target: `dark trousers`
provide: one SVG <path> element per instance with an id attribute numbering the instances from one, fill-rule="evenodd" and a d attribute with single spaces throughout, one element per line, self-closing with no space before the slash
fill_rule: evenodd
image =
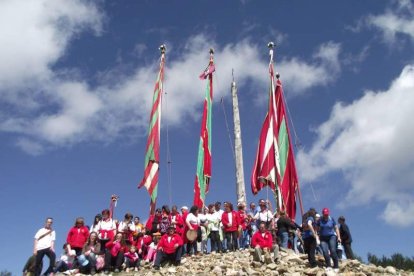
<path id="1" fill-rule="evenodd" d="M 128 258 L 126 258 L 126 267 L 128 268 L 132 268 L 139 267 L 140 261 L 139 263 L 139 259 L 138 259 L 134 261 Z"/>
<path id="2" fill-rule="evenodd" d="M 171 261 L 175 264 L 179 264 L 181 260 L 181 253 L 180 255 L 181 250 L 181 246 L 179 246 L 174 253 L 168 254 L 163 251 L 159 250 L 158 250 L 156 255 L 156 259 L 154 263 L 154 267 L 160 267 L 160 264 L 165 261 Z"/>
<path id="3" fill-rule="evenodd" d="M 233 231 L 231 232 L 225 232 L 225 237 L 227 245 L 227 249 L 230 251 L 234 251 L 238 249 L 238 238 L 237 240 L 238 231 Z"/>
<path id="4" fill-rule="evenodd" d="M 316 239 L 313 237 L 310 237 L 303 239 L 304 243 L 304 251 L 308 256 L 308 260 L 311 267 L 313 267 L 317 266 L 316 260 L 315 258 L 316 250 L 317 242 L 316 244 Z"/>
<path id="5" fill-rule="evenodd" d="M 219 231 L 211 231 L 210 234 L 211 252 L 212 251 L 222 252 L 223 251 L 222 246 L 222 242 L 221 244 L 220 238 Z"/>
<path id="6" fill-rule="evenodd" d="M 112 256 L 112 255 L 108 250 L 105 254 L 105 264 L 104 268 L 105 270 L 109 270 L 111 266 L 114 266 L 115 269 L 117 269 L 121 270 L 122 262 L 123 264 L 124 258 L 123 254 L 121 251 L 116 255 L 118 256 Z"/>
<path id="7" fill-rule="evenodd" d="M 41 275 L 41 270 L 42 266 L 41 266 L 43 259 L 44 256 L 46 255 L 49 259 L 49 266 L 47 270 L 46 270 L 44 274 L 47 275 L 53 272 L 53 268 L 55 263 L 56 257 L 55 253 L 50 249 L 52 248 L 48 248 L 46 249 L 38 250 L 36 255 L 35 276 L 37 276 Z"/>
<path id="8" fill-rule="evenodd" d="M 353 260 L 355 258 L 353 252 L 351 245 L 351 243 L 343 243 L 344 250 L 346 255 L 347 259 L 349 259 Z"/>
<path id="9" fill-rule="evenodd" d="M 190 255 L 192 250 L 193 250 L 193 254 L 196 254 L 197 252 L 197 242 L 196 240 L 192 242 L 187 242 L 186 248 L 186 252 L 189 256 Z"/>

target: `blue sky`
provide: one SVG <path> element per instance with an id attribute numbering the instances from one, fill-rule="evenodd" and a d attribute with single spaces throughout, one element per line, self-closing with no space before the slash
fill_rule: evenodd
<path id="1" fill-rule="evenodd" d="M 316 2 L 288 1 L 257 2 L 253 1 L 68 1 L 62 0 L 0 1 L 0 197 L 3 207 L 2 245 L 0 251 L 0 270 L 7 269 L 18 275 L 32 250 L 34 234 L 43 224 L 46 217 L 52 216 L 57 234 L 57 250 L 59 254 L 67 233 L 78 215 L 91 222 L 95 214 L 108 207 L 110 195 L 116 192 L 120 197 L 115 216 L 121 218 L 127 210 L 146 219 L 150 200 L 146 191 L 136 189 L 143 174 L 146 131 L 159 57 L 158 45 L 167 43 L 165 91 L 169 94 L 164 99 L 161 140 L 161 165 L 158 203 L 165 204 L 190 205 L 192 201 L 201 115 L 205 84 L 197 78 L 207 64 L 209 48 L 214 46 L 216 67 L 213 112 L 213 175 L 207 201 L 236 201 L 234 165 L 220 99 L 224 98 L 224 106 L 231 125 L 230 81 L 233 68 L 239 92 L 246 186 L 249 202 L 267 196 L 265 191 L 253 198 L 250 188 L 250 177 L 267 98 L 268 41 L 277 42 L 275 70 L 280 72 L 291 115 L 302 146 L 295 151 L 305 208 L 331 208 L 334 217 L 345 215 L 354 237 L 354 251 L 365 259 L 367 252 L 389 255 L 397 251 L 412 257 L 413 235 L 406 235 L 414 223 L 413 155 L 414 77 L 413 45 L 414 39 L 414 5 L 412 1 L 320 1 Z M 167 124 L 172 162 L 170 188 L 166 170 Z"/>

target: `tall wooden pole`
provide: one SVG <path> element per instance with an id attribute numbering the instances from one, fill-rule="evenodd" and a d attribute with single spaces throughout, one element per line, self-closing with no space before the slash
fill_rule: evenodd
<path id="1" fill-rule="evenodd" d="M 235 81 L 234 82 L 234 78 L 231 86 L 233 109 L 234 130 L 235 144 L 236 180 L 236 187 L 238 203 L 243 203 L 246 207 L 246 195 L 244 179 L 243 161 L 242 144 L 241 135 L 240 118 L 238 104 L 237 89 Z"/>

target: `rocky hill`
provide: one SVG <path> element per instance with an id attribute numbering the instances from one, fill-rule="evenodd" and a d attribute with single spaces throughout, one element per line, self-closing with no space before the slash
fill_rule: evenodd
<path id="1" fill-rule="evenodd" d="M 344 275 L 348 276 L 355 275 L 361 276 L 366 275 L 414 275 L 414 272 L 402 271 L 390 266 L 386 268 L 363 264 L 356 260 L 344 260 L 340 262 L 340 272 L 336 273 L 332 271 L 325 271 L 323 257 L 319 255 L 317 258 L 319 263 L 319 267 L 311 268 L 308 267 L 307 255 L 297 255 L 289 250 L 280 251 L 280 262 L 267 264 L 258 262 L 254 262 L 250 251 L 246 250 L 221 254 L 212 254 L 190 257 L 185 258 L 180 266 L 165 265 L 159 270 L 152 269 L 150 264 L 146 264 L 142 266 L 139 272 L 127 273 L 125 272 L 116 274 L 120 276 L 157 275 L 284 275 L 288 276 L 311 275 L 319 276 L 328 275 Z"/>

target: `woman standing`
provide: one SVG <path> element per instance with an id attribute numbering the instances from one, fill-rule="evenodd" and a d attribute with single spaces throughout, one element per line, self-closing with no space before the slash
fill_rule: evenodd
<path id="1" fill-rule="evenodd" d="M 197 233 L 198 229 L 200 226 L 200 222 L 198 216 L 198 207 L 196 206 L 192 206 L 186 218 L 186 223 L 184 239 L 184 243 L 187 243 L 187 255 L 190 255 L 193 250 L 193 254 L 197 254 Z M 194 239 L 190 238 L 189 240 L 188 236 L 191 236 L 192 233 L 194 233 L 195 237 Z M 190 232 L 190 234 L 187 233 Z"/>
<path id="2" fill-rule="evenodd" d="M 82 217 L 78 217 L 75 221 L 75 222 L 74 226 L 70 229 L 68 233 L 66 242 L 67 242 L 69 246 L 68 250 L 70 251 L 72 249 L 76 251 L 77 256 L 81 255 L 82 251 L 82 249 L 87 240 L 89 236 L 89 232 L 88 228 L 84 225 L 84 220 Z"/>
<path id="3" fill-rule="evenodd" d="M 324 208 L 322 211 L 322 218 L 317 222 L 317 226 L 319 230 L 320 238 L 321 245 L 326 265 L 329 271 L 331 267 L 330 257 L 332 257 L 334 264 L 334 271 L 339 272 L 338 257 L 336 253 L 337 245 L 337 241 L 341 242 L 340 234 L 336 223 L 334 219 L 329 215 L 330 213 L 328 208 Z"/>
<path id="4" fill-rule="evenodd" d="M 237 239 L 239 231 L 241 227 L 238 214 L 233 210 L 233 204 L 228 202 L 225 206 L 225 211 L 222 215 L 221 221 L 222 221 L 224 233 L 227 245 L 227 250 L 229 250 L 234 251 L 238 249 L 238 243 Z"/>

